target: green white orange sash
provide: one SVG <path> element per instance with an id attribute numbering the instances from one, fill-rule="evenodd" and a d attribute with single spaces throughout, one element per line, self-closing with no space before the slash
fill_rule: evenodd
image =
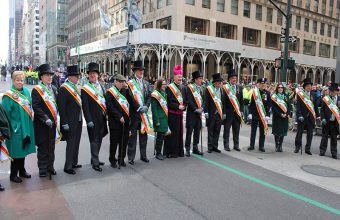
<path id="1" fill-rule="evenodd" d="M 104 96 L 90 83 L 86 83 L 82 88 L 98 105 L 102 108 L 105 113 L 106 113 L 107 110 Z"/>
<path id="2" fill-rule="evenodd" d="M 163 95 L 159 92 L 156 90 L 154 90 L 151 95 L 153 97 L 158 101 L 163 110 L 166 115 L 167 116 L 168 116 L 168 112 L 167 101 Z"/>
<path id="3" fill-rule="evenodd" d="M 112 93 L 112 95 L 116 100 L 119 104 L 123 110 L 127 115 L 128 117 L 129 115 L 129 104 L 127 100 L 118 90 L 115 86 L 114 86 L 109 89 L 108 88 L 108 93 L 109 91 L 111 95 Z"/>
<path id="4" fill-rule="evenodd" d="M 281 110 L 285 113 L 287 112 L 287 106 L 286 102 L 277 95 L 278 94 L 273 94 L 271 97 L 272 101 L 273 101 L 279 106 Z"/>
<path id="5" fill-rule="evenodd" d="M 242 125 L 244 123 L 240 109 L 240 105 L 235 93 L 230 84 L 231 83 L 226 83 L 228 84 L 223 85 L 223 88 L 227 95 L 228 95 L 229 99 L 235 110 L 238 116 L 240 117 Z"/>
<path id="6" fill-rule="evenodd" d="M 9 153 L 6 147 L 4 138 L 0 136 L 0 162 L 12 161 L 12 159 L 9 155 Z"/>
<path id="7" fill-rule="evenodd" d="M 80 93 L 79 93 L 77 88 L 71 83 L 67 81 L 68 82 L 66 82 L 62 85 L 74 98 L 79 106 L 81 107 L 82 105 Z"/>
<path id="8" fill-rule="evenodd" d="M 198 108 L 202 108 L 202 106 L 203 102 L 202 97 L 199 91 L 199 89 L 196 85 L 192 84 L 189 84 L 188 86 L 193 96 L 198 107 Z"/>
<path id="9" fill-rule="evenodd" d="M 314 110 L 314 105 L 311 100 L 309 96 L 302 90 L 301 90 L 297 92 L 298 95 L 303 102 L 306 106 L 308 109 L 312 114 L 314 118 L 315 121 L 316 119 L 316 114 Z"/>
<path id="10" fill-rule="evenodd" d="M 14 89 L 10 89 L 4 93 L 4 96 L 7 96 L 21 106 L 29 116 L 33 121 L 33 111 L 30 100 L 23 94 Z"/>
<path id="11" fill-rule="evenodd" d="M 169 84 L 168 86 L 176 98 L 180 105 L 183 105 L 183 99 L 181 91 L 179 90 L 177 86 L 173 83 Z"/>
<path id="12" fill-rule="evenodd" d="M 254 87 L 253 90 L 253 95 L 257 111 L 261 119 L 262 123 L 264 127 L 265 134 L 267 134 L 268 130 L 268 126 L 266 120 L 265 121 L 266 112 L 264 108 L 264 107 L 260 93 L 259 89 L 256 87 Z"/>
<path id="13" fill-rule="evenodd" d="M 221 119 L 223 118 L 222 106 L 222 102 L 220 97 L 218 96 L 216 91 L 213 85 L 209 85 L 208 87 L 207 85 L 207 89 L 214 102 Z"/>
<path id="14" fill-rule="evenodd" d="M 52 94 L 50 92 L 46 87 L 46 86 L 42 84 L 38 84 L 40 85 L 35 86 L 36 91 L 38 92 L 41 97 L 48 108 L 53 117 L 54 122 L 57 128 L 56 129 L 56 139 L 55 137 L 56 142 L 59 142 L 61 139 L 61 134 L 58 128 L 58 121 L 57 117 L 58 113 L 57 105 L 54 99 Z"/>
<path id="15" fill-rule="evenodd" d="M 143 106 L 144 106 L 144 98 L 140 88 L 135 79 L 133 79 L 129 81 L 127 83 L 133 95 L 134 99 L 138 105 Z M 142 120 L 141 129 L 141 133 L 147 133 L 152 129 L 152 125 L 150 121 L 147 113 L 140 113 L 140 115 Z"/>
<path id="16" fill-rule="evenodd" d="M 331 111 L 335 117 L 340 127 L 340 113 L 339 109 L 336 104 L 335 104 L 333 99 L 329 96 L 325 96 L 323 99 L 323 100 L 327 105 L 327 106 Z"/>

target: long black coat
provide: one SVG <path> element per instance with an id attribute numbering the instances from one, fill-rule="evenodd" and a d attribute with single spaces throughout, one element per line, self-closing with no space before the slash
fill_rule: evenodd
<path id="1" fill-rule="evenodd" d="M 120 121 L 121 117 L 123 117 L 125 121 L 125 127 L 128 128 L 130 124 L 130 119 L 129 117 L 122 108 L 121 106 L 113 96 L 110 92 L 107 92 L 105 97 L 106 97 L 107 112 L 109 124 L 109 128 L 112 129 L 121 129 L 121 125 L 122 125 Z M 123 89 L 119 92 L 125 97 L 127 97 L 127 93 L 128 93 L 127 89 Z"/>
<path id="2" fill-rule="evenodd" d="M 89 138 L 92 140 L 96 138 L 96 137 L 101 138 L 108 134 L 108 132 L 106 114 L 104 111 L 97 103 L 87 92 L 82 89 L 81 92 L 82 105 L 84 117 L 87 123 L 92 122 L 96 125 L 92 128 L 87 127 Z M 103 94 L 105 95 L 105 91 L 102 87 Z"/>
<path id="3" fill-rule="evenodd" d="M 49 138 L 54 139 L 56 134 L 55 129 L 56 131 L 56 125 L 52 114 L 42 98 L 36 89 L 34 88 L 32 91 L 31 95 L 32 99 L 32 105 L 34 112 L 34 118 L 33 123 L 34 121 L 35 138 L 36 144 L 39 145 L 45 143 Z M 53 127 L 50 129 L 45 123 L 49 118 L 53 123 Z M 52 85 L 52 89 L 55 97 L 57 100 L 58 95 L 56 87 Z"/>
<path id="4" fill-rule="evenodd" d="M 284 113 L 282 109 L 273 101 L 271 100 L 272 104 L 271 102 L 273 116 L 272 121 L 272 133 L 277 136 L 286 136 L 288 131 L 288 126 L 289 120 L 286 116 L 286 118 L 282 118 L 281 115 L 282 114 Z M 290 115 L 291 115 L 291 105 L 289 97 L 287 94 L 284 94 L 284 100 L 287 106 L 287 113 L 286 111 L 287 116 Z"/>
<path id="5" fill-rule="evenodd" d="M 235 114 L 237 114 L 230 100 L 228 95 L 226 94 L 225 94 L 226 98 L 225 99 L 225 112 L 227 119 L 228 119 L 235 116 Z M 243 91 L 242 87 L 237 85 L 236 88 L 236 96 L 240 106 L 239 105 L 241 114 L 242 113 L 244 108 L 243 97 Z M 241 123 L 241 119 L 240 117 L 235 117 L 240 121 Z M 225 91 L 223 92 L 225 93 Z"/>
<path id="6" fill-rule="evenodd" d="M 261 97 L 264 107 L 264 108 L 266 112 L 266 116 L 268 117 L 270 116 L 271 98 L 269 91 L 266 90 L 262 91 L 260 89 L 260 93 Z M 253 95 L 252 95 L 250 104 L 249 109 L 251 115 L 252 113 L 252 118 L 255 119 L 260 120 L 260 117 L 257 110 L 255 101 Z"/>
<path id="7" fill-rule="evenodd" d="M 305 122 L 306 123 L 311 124 L 309 125 L 315 126 L 315 120 L 313 116 L 310 112 L 306 105 L 304 103 L 301 99 L 299 95 L 297 95 L 296 110 L 296 119 L 298 120 L 299 117 L 303 117 Z M 313 102 L 314 106 L 314 110 L 316 114 L 316 117 L 319 117 L 319 113 L 317 105 L 316 100 L 313 99 L 313 96 L 311 96 L 311 101 Z"/>
<path id="8" fill-rule="evenodd" d="M 81 107 L 69 92 L 62 85 L 59 90 L 59 93 L 57 99 L 57 103 L 59 108 L 60 122 L 61 132 L 63 136 L 63 140 L 65 139 L 67 135 L 75 135 L 77 131 L 76 131 L 79 120 L 80 118 L 80 122 L 82 122 L 81 111 Z M 70 128 L 70 132 L 65 132 L 62 127 L 62 125 L 65 125 L 68 124 Z"/>
<path id="9" fill-rule="evenodd" d="M 322 100 L 321 105 L 320 115 L 321 119 L 326 119 L 327 123 L 331 122 L 330 121 L 330 117 L 331 118 L 333 114 L 331 110 L 328 107 L 326 103 Z M 336 105 L 337 105 L 339 109 L 340 107 L 340 96 L 337 97 L 337 101 Z M 338 135 L 340 131 L 339 127 L 339 125 L 337 122 L 336 125 Z M 336 119 L 335 120 L 336 122 Z"/>
<path id="10" fill-rule="evenodd" d="M 186 128 L 192 127 L 195 121 L 201 121 L 201 115 L 197 113 L 193 112 L 198 109 L 198 106 L 192 93 L 189 87 L 187 86 L 182 90 L 185 91 L 183 94 L 185 102 L 186 108 Z M 201 94 L 202 100 L 203 102 L 203 94 Z M 202 108 L 204 107 L 202 102 Z"/>
<path id="11" fill-rule="evenodd" d="M 216 113 L 217 109 L 215 103 L 212 98 L 208 90 L 209 89 L 205 89 L 204 96 L 203 101 L 204 99 L 204 113 L 208 113 L 209 117 L 209 118 L 213 115 Z M 220 88 L 221 92 L 222 110 L 222 114 L 225 114 L 226 104 L 226 95 L 222 87 Z M 209 123 L 209 119 L 208 119 L 206 123 L 208 124 Z"/>

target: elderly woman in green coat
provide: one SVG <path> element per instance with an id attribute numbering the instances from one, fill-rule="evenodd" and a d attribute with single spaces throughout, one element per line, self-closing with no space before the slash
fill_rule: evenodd
<path id="1" fill-rule="evenodd" d="M 151 106 L 154 130 L 157 135 L 156 136 L 155 151 L 156 149 L 156 158 L 159 160 L 164 160 L 164 158 L 161 152 L 162 151 L 163 141 L 164 143 L 164 147 L 163 152 L 167 151 L 166 150 L 166 145 L 165 136 L 170 135 L 170 131 L 168 125 L 168 113 L 165 88 L 167 87 L 165 80 L 161 79 L 160 79 L 156 82 L 155 86 L 155 90 L 152 92 L 151 97 L 152 95 L 151 102 Z"/>
<path id="2" fill-rule="evenodd" d="M 275 140 L 276 152 L 282 152 L 282 145 L 284 137 L 285 136 L 287 136 L 288 128 L 289 121 L 291 113 L 291 106 L 289 96 L 286 94 L 284 85 L 281 83 L 279 83 L 276 88 L 274 93 L 271 98 L 271 103 L 273 116 L 272 123 L 272 132 L 274 136 Z"/>
<path id="3" fill-rule="evenodd" d="M 19 177 L 26 178 L 31 178 L 31 174 L 27 173 L 24 165 L 25 163 L 25 157 L 30 154 L 35 152 L 35 138 L 32 118 L 33 116 L 33 110 L 32 110 L 30 93 L 28 89 L 23 87 L 24 85 L 25 73 L 21 71 L 15 71 L 12 76 L 13 85 L 10 90 L 6 91 L 3 96 L 2 103 L 11 125 L 11 139 L 6 140 L 6 144 L 10 157 L 14 160 L 11 162 L 10 181 L 18 183 L 22 182 L 22 179 Z"/>

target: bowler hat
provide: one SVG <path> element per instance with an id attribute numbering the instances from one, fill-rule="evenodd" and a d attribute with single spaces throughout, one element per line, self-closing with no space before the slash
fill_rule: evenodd
<path id="1" fill-rule="evenodd" d="M 263 84 L 267 82 L 267 78 L 259 78 L 257 81 L 257 83 L 259 83 Z"/>
<path id="2" fill-rule="evenodd" d="M 121 81 L 126 81 L 126 79 L 123 75 L 119 74 L 116 74 L 114 78 L 116 79 L 114 80 Z"/>
<path id="3" fill-rule="evenodd" d="M 331 83 L 330 87 L 329 88 L 330 91 L 339 91 L 339 87 L 338 83 Z"/>
<path id="4" fill-rule="evenodd" d="M 67 66 L 67 76 L 74 76 L 79 75 L 78 66 L 79 65 L 73 65 L 71 66 Z"/>
<path id="5" fill-rule="evenodd" d="M 87 67 L 87 73 L 92 72 L 98 72 L 96 73 L 100 74 L 99 69 L 99 64 L 92 62 L 88 64 Z"/>
<path id="6" fill-rule="evenodd" d="M 134 61 L 132 70 L 134 71 L 137 70 L 145 70 L 145 67 L 143 66 L 143 62 L 138 60 L 139 61 Z"/>
<path id="7" fill-rule="evenodd" d="M 54 73 L 51 68 L 49 64 L 43 64 L 39 66 L 38 69 L 38 76 L 40 80 L 41 78 L 41 76 L 47 74 L 54 75 Z"/>
<path id="8" fill-rule="evenodd" d="M 309 85 L 313 85 L 313 84 L 310 78 L 305 78 L 303 81 L 303 88 L 308 85 L 311 84 Z"/>
<path id="9" fill-rule="evenodd" d="M 235 73 L 235 69 L 232 69 L 228 71 L 228 80 L 230 77 L 237 76 L 238 76 L 236 72 Z"/>
<path id="10" fill-rule="evenodd" d="M 194 80 L 200 77 L 203 77 L 203 74 L 199 71 L 196 71 L 192 72 L 192 80 Z"/>
<path id="11" fill-rule="evenodd" d="M 212 83 L 218 82 L 222 82 L 223 80 L 220 73 L 217 73 L 213 74 L 212 78 L 213 77 Z"/>

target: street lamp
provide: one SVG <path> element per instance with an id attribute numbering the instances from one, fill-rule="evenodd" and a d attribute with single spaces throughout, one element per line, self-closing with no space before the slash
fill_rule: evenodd
<path id="1" fill-rule="evenodd" d="M 135 0 L 128 0 L 124 8 L 127 12 L 127 24 L 128 28 L 126 49 L 125 54 L 126 55 L 128 76 L 129 76 L 131 72 L 130 69 L 133 49 L 131 48 L 130 39 L 130 32 L 132 32 L 134 28 L 134 27 L 131 23 L 131 14 L 133 7 L 137 7 Z"/>
<path id="2" fill-rule="evenodd" d="M 77 57 L 78 71 L 80 74 L 80 60 L 81 62 L 80 57 L 80 44 L 79 46 L 80 42 L 80 36 L 82 32 L 82 29 L 81 28 L 77 30 L 77 51 L 78 55 Z"/>

